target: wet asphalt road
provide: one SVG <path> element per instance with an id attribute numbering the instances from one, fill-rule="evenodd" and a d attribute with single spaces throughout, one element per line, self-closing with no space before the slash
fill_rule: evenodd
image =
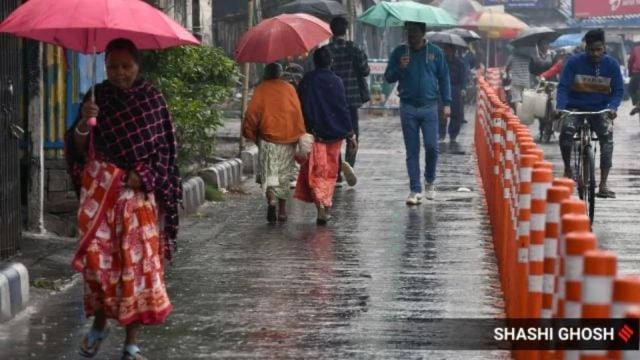
<path id="1" fill-rule="evenodd" d="M 640 274 L 640 200 L 640 161 L 638 149 L 640 142 L 640 121 L 637 115 L 633 117 L 628 115 L 632 108 L 630 101 L 624 101 L 614 122 L 614 143 L 613 166 L 610 172 L 608 183 L 609 188 L 616 193 L 616 199 L 604 199 L 596 198 L 595 219 L 593 225 L 593 230 L 597 237 L 599 246 L 604 249 L 614 251 L 618 256 L 618 272 L 625 274 Z M 557 136 L 548 144 L 539 144 L 540 148 L 544 150 L 545 158 L 554 163 L 554 176 L 561 176 L 563 171 Z M 597 173 L 596 178 L 599 183 L 599 157 L 600 149 L 598 144 L 598 154 L 596 158 Z M 537 135 L 537 130 L 532 130 L 532 134 Z"/>
<path id="2" fill-rule="evenodd" d="M 295 201 L 290 204 L 289 223 L 272 227 L 265 223 L 266 204 L 251 180 L 244 183 L 248 194 L 229 194 L 225 202 L 208 204 L 197 214 L 184 219 L 180 239 L 181 248 L 174 265 L 167 268 L 168 291 L 175 307 L 165 326 L 144 328 L 140 346 L 150 359 L 248 358 L 255 359 L 497 359 L 509 357 L 501 351 L 428 351 L 429 334 L 419 332 L 419 321 L 431 318 L 503 317 L 503 305 L 484 201 L 478 191 L 475 163 L 471 151 L 472 125 L 464 126 L 459 149 L 449 149 L 448 143 L 442 143 L 438 177 L 438 198 L 413 208 L 403 204 L 409 190 L 399 118 L 391 116 L 361 120 L 362 137 L 356 169 L 360 178 L 357 187 L 337 190 L 332 220 L 325 229 L 315 226 L 315 207 Z M 0 359 L 77 359 L 76 345 L 90 323 L 82 316 L 81 287 L 77 282 L 68 289 L 33 304 L 23 315 L 0 327 Z M 640 122 L 624 115 L 629 111 L 625 108 L 616 124 L 616 146 L 610 187 L 619 194 L 616 200 L 598 201 L 595 229 L 602 246 L 619 254 L 622 273 L 637 269 L 640 247 L 637 242 L 640 187 L 638 160 L 633 150 L 640 137 Z M 112 323 L 112 330 L 96 359 L 119 359 L 123 331 Z M 559 162 L 557 139 L 543 147 L 548 159 Z"/>

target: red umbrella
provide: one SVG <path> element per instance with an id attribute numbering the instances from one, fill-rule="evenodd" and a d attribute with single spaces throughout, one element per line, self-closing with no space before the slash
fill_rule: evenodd
<path id="1" fill-rule="evenodd" d="M 294 55 L 305 53 L 332 36 L 331 31 L 327 23 L 311 15 L 300 13 L 296 14 L 285 14 L 273 17 L 262 21 L 256 26 L 247 31 L 241 38 L 236 46 L 234 54 L 237 61 L 241 63 L 251 62 L 264 63 L 269 63 Z"/>
<path id="2" fill-rule="evenodd" d="M 93 76 L 95 84 L 95 53 L 103 51 L 111 40 L 118 38 L 128 38 L 140 49 L 160 49 L 185 44 L 199 44 L 198 40 L 184 28 L 166 15 L 145 2 L 138 0 L 30 0 L 16 9 L 0 25 L 0 31 L 56 45 L 83 53 L 94 53 Z M 94 125 L 96 119 L 90 119 L 89 124 Z M 92 85 L 92 101 L 94 98 L 94 90 Z"/>

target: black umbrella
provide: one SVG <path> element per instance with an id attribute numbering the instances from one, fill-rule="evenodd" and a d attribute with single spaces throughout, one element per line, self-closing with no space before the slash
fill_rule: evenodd
<path id="1" fill-rule="evenodd" d="M 481 39 L 481 36 L 477 33 L 471 30 L 460 28 L 454 28 L 452 29 L 444 30 L 444 32 L 451 33 L 455 34 L 461 37 L 467 42 L 475 41 Z"/>
<path id="2" fill-rule="evenodd" d="M 278 7 L 278 13 L 306 13 L 321 18 L 329 18 L 347 15 L 347 12 L 341 3 L 331 0 L 297 0 Z"/>
<path id="3" fill-rule="evenodd" d="M 426 34 L 426 38 L 430 41 L 435 43 L 452 45 L 465 48 L 468 46 L 465 40 L 461 37 L 455 34 L 447 32 L 430 32 Z"/>
<path id="4" fill-rule="evenodd" d="M 530 46 L 534 46 L 541 40 L 547 40 L 550 42 L 552 42 L 560 36 L 560 33 L 548 27 L 543 26 L 541 27 L 534 27 L 523 30 L 518 36 L 511 41 L 511 45 L 515 47 Z"/>

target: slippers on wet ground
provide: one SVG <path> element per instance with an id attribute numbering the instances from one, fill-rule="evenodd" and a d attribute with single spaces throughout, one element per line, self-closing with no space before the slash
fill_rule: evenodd
<path id="1" fill-rule="evenodd" d="M 89 358 L 93 357 L 98 353 L 100 346 L 103 341 L 107 337 L 109 332 L 108 328 L 101 331 L 92 328 L 82 339 L 79 346 L 78 353 L 82 356 Z"/>

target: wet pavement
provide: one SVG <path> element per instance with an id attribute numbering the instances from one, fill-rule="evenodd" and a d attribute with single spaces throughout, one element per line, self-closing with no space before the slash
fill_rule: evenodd
<path id="1" fill-rule="evenodd" d="M 614 142 L 613 167 L 610 172 L 608 183 L 609 188 L 616 193 L 616 199 L 606 199 L 596 198 L 595 213 L 595 219 L 593 225 L 593 232 L 597 235 L 599 247 L 616 253 L 618 257 L 618 272 L 622 274 L 640 274 L 640 244 L 639 240 L 640 228 L 640 160 L 638 156 L 637 146 L 640 142 L 640 121 L 637 115 L 632 117 L 628 115 L 632 108 L 630 101 L 624 101 L 614 122 Z M 557 135 L 551 143 L 538 145 L 544 150 L 546 160 L 554 162 L 554 176 L 562 176 L 563 168 L 558 142 Z M 598 143 L 598 154 L 596 158 L 596 165 L 597 169 L 596 178 L 599 184 L 599 160 L 600 148 Z M 532 126 L 532 134 L 537 137 L 537 130 Z"/>
<path id="2" fill-rule="evenodd" d="M 431 334 L 420 331 L 420 322 L 432 318 L 503 318 L 503 305 L 488 221 L 471 150 L 472 126 L 468 123 L 463 129 L 459 148 L 451 149 L 443 142 L 439 166 L 437 199 L 412 208 L 404 204 L 408 188 L 400 123 L 398 117 L 388 116 L 361 120 L 362 137 L 356 167 L 360 180 L 356 187 L 337 189 L 330 225 L 320 228 L 315 225 L 315 207 L 295 201 L 291 202 L 289 220 L 285 225 L 270 226 L 265 222 L 266 204 L 255 185 L 250 180 L 245 183 L 249 194 L 229 194 L 224 202 L 207 204 L 198 214 L 184 219 L 179 241 L 181 246 L 174 265 L 167 268 L 168 291 L 175 307 L 165 326 L 143 328 L 140 346 L 150 359 L 247 358 L 272 359 L 499 359 L 508 357 L 504 351 L 428 351 Z M 4 359 L 76 359 L 76 345 L 89 324 L 82 314 L 81 285 L 76 281 L 69 289 L 34 302 L 25 313 L 8 323 L 0 325 L 0 357 Z M 124 332 L 112 322 L 110 335 L 96 359 L 118 359 Z"/>

